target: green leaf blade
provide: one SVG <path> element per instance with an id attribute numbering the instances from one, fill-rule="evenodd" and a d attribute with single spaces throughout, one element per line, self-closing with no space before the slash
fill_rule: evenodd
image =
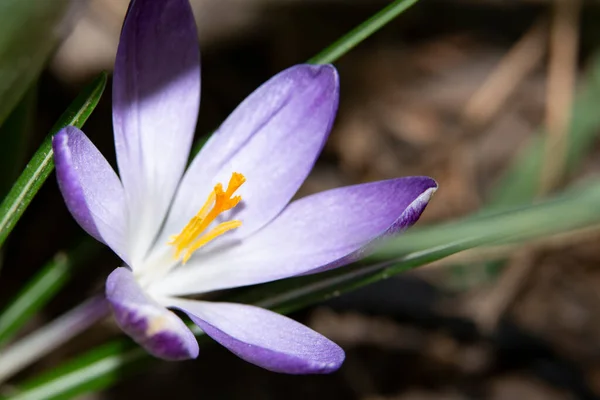
<path id="1" fill-rule="evenodd" d="M 18 331 L 29 319 L 33 315 L 46 305 L 49 301 L 67 282 L 72 275 L 76 266 L 82 265 L 84 260 L 89 259 L 98 252 L 99 247 L 96 242 L 89 240 L 84 242 L 68 253 L 60 252 L 54 258 L 44 266 L 31 278 L 0 315 L 0 346 L 11 340 Z"/>
<path id="2" fill-rule="evenodd" d="M 390 22 L 419 1 L 417 0 L 395 0 L 390 4 L 352 30 L 321 52 L 307 62 L 314 64 L 322 64 L 333 63 L 360 43 Z"/>
<path id="3" fill-rule="evenodd" d="M 53 127 L 19 177 L 8 194 L 0 205 L 0 247 L 2 246 L 15 225 L 53 169 L 54 167 L 52 145 L 52 136 L 65 126 L 71 125 L 81 128 L 98 103 L 106 85 L 107 75 L 103 73 L 82 91 Z"/>

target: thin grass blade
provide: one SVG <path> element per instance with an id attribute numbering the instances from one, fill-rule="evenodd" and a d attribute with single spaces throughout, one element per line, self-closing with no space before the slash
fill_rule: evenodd
<path id="1" fill-rule="evenodd" d="M 65 126 L 72 125 L 81 128 L 97 105 L 106 85 L 107 75 L 103 73 L 85 88 L 58 120 L 23 171 L 8 194 L 0 205 L 0 247 L 1 247 L 19 219 L 51 172 L 54 167 L 52 145 L 52 136 Z"/>

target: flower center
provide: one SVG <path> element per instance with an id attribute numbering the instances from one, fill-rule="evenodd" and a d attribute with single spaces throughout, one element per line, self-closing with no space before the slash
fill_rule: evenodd
<path id="1" fill-rule="evenodd" d="M 209 242 L 225 233 L 242 225 L 241 220 L 233 220 L 224 222 L 219 224 L 209 231 L 203 234 L 210 224 L 222 213 L 235 207 L 241 200 L 241 196 L 232 196 L 237 189 L 247 180 L 241 173 L 234 172 L 231 177 L 225 192 L 221 183 L 216 184 L 205 203 L 199 211 L 188 223 L 178 235 L 171 236 L 168 244 L 175 247 L 174 259 L 179 259 L 182 252 L 186 251 L 182 258 L 182 263 L 185 264 L 194 252 Z"/>

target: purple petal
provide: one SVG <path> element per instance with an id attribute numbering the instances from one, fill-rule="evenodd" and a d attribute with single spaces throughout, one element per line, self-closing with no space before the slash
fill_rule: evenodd
<path id="1" fill-rule="evenodd" d="M 172 296 L 205 292 L 260 283 L 341 266 L 360 257 L 370 243 L 377 238 L 403 230 L 416 222 L 438 185 L 433 179 L 426 177 L 407 177 L 340 188 L 305 197 L 292 203 L 270 224 L 254 235 L 246 239 L 238 246 L 222 252 L 215 251 L 192 260 L 187 264 L 175 270 L 152 287 L 157 293 Z"/>
<path id="2" fill-rule="evenodd" d="M 181 309 L 207 334 L 241 358 L 249 362 L 271 371 L 293 374 L 331 373 L 337 370 L 344 360 L 344 352 L 338 345 L 300 323 L 271 311 L 248 305 L 228 303 L 217 303 L 178 299 L 172 299 L 170 306 Z"/>
<path id="3" fill-rule="evenodd" d="M 179 317 L 149 297 L 138 284 L 130 269 L 121 267 L 114 270 L 109 276 L 106 283 L 106 296 L 113 310 L 116 321 L 120 328 L 150 353 L 157 357 L 168 360 L 180 360 L 198 357 L 199 349 L 196 338 Z"/>
<path id="4" fill-rule="evenodd" d="M 217 131 L 194 160 L 184 177 L 162 235 L 162 241 L 166 241 L 168 236 L 177 233 L 197 213 L 215 184 L 221 182 L 226 185 L 233 171 L 246 175 L 247 181 L 236 193 L 242 195 L 242 204 L 232 210 L 236 218 L 244 221 L 242 226 L 228 235 L 231 239 L 247 236 L 273 219 L 288 203 L 307 176 L 323 146 L 332 125 L 337 108 L 339 93 L 338 75 L 333 66 L 298 65 L 282 72 L 269 80 L 242 102 Z"/>
<path id="5" fill-rule="evenodd" d="M 127 263 L 128 255 L 126 251 L 127 211 L 122 185 L 113 169 L 99 151 L 79 129 L 70 126 L 63 129 L 55 135 L 52 141 L 58 181 L 60 189 L 69 210 L 81 227 L 92 236 L 107 245 Z"/>
<path id="6" fill-rule="evenodd" d="M 158 232 L 187 162 L 199 109 L 200 87 L 199 53 L 196 27 L 188 0 L 134 0 L 123 27 L 115 65 L 113 85 L 113 119 L 118 166 L 132 214 L 131 218 L 132 258 L 135 263 L 142 258 Z"/>

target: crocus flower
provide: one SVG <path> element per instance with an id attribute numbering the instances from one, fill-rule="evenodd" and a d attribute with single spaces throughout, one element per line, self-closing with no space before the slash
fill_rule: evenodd
<path id="1" fill-rule="evenodd" d="M 405 229 L 417 220 L 437 186 L 429 177 L 406 177 L 334 189 L 291 201 L 310 171 L 331 129 L 338 106 L 339 85 L 337 72 L 332 65 L 298 65 L 281 72 L 262 85 L 236 108 L 185 170 L 199 109 L 200 65 L 195 22 L 187 0 L 133 0 L 124 24 L 115 65 L 113 88 L 113 121 L 119 177 L 84 133 L 74 127 L 66 127 L 53 138 L 58 183 L 71 214 L 90 235 L 109 246 L 125 263 L 108 275 L 105 293 L 119 327 L 153 355 L 170 361 L 198 357 L 198 340 L 171 308 L 183 312 L 208 335 L 245 360 L 272 371 L 301 374 L 330 372 L 339 368 L 344 358 L 344 351 L 332 341 L 291 319 L 256 306 L 188 299 L 215 291 L 260 283 L 336 268 L 359 258 L 374 240 Z"/>

